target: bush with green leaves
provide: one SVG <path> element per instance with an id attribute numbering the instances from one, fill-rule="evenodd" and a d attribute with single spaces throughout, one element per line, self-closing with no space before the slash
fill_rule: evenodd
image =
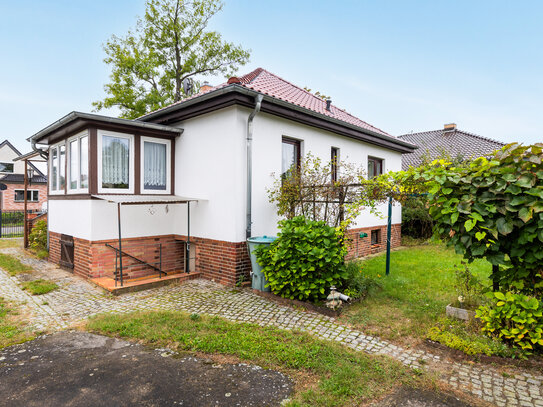
<path id="1" fill-rule="evenodd" d="M 29 247 L 36 252 L 47 251 L 47 222 L 44 220 L 40 220 L 35 223 L 33 228 L 28 237 L 29 241 Z"/>
<path id="2" fill-rule="evenodd" d="M 534 295 L 543 294 L 543 229 L 543 143 L 527 146 L 511 143 L 488 159 L 481 157 L 466 165 L 456 165 L 439 160 L 428 166 L 411 170 L 396 177 L 405 183 L 418 182 L 430 193 L 430 213 L 435 222 L 435 229 L 440 236 L 447 238 L 452 246 L 470 262 L 477 258 L 486 258 L 493 266 L 492 280 L 504 290 L 517 290 Z"/>
<path id="3" fill-rule="evenodd" d="M 326 298 L 332 285 L 341 286 L 346 277 L 346 269 L 344 261 L 346 249 L 343 243 L 344 236 L 340 229 L 329 226 L 323 221 L 308 220 L 300 215 L 291 219 L 279 221 L 280 232 L 277 239 L 268 246 L 262 245 L 257 248 L 255 252 L 259 263 L 263 268 L 263 272 L 273 293 L 285 298 L 303 300 L 317 301 Z"/>
<path id="4" fill-rule="evenodd" d="M 477 317 L 482 321 L 484 325 L 482 329 L 487 335 L 499 338 L 514 347 L 519 348 L 529 354 L 532 350 L 543 351 L 543 302 L 534 297 L 508 292 L 504 293 L 495 291 L 492 295 L 492 304 L 485 306 L 481 306 L 476 313 Z"/>
<path id="5" fill-rule="evenodd" d="M 381 284 L 376 278 L 365 273 L 361 262 L 356 260 L 346 262 L 346 278 L 341 287 L 341 292 L 355 300 L 364 298 L 373 291 L 383 288 Z"/>
<path id="6" fill-rule="evenodd" d="M 429 212 L 428 197 L 422 195 L 409 197 L 402 203 L 402 236 L 409 236 L 416 239 L 427 239 L 432 237 L 434 224 L 433 219 Z"/>

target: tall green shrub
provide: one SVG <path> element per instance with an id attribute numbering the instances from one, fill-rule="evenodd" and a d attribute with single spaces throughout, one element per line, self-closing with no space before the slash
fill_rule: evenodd
<path id="1" fill-rule="evenodd" d="M 301 216 L 290 219 L 279 221 L 280 232 L 277 239 L 268 247 L 264 246 L 258 247 L 256 251 L 257 259 L 263 270 L 272 292 L 285 298 L 316 301 L 326 297 L 332 285 L 340 286 L 346 277 L 346 269 L 344 261 L 346 249 L 343 243 L 343 234 L 340 230 L 327 225 L 324 221 L 316 221 L 308 220 Z"/>
<path id="2" fill-rule="evenodd" d="M 428 198 L 423 195 L 419 196 L 409 197 L 403 202 L 402 209 L 402 235 L 406 235 L 418 239 L 427 239 L 432 236 L 434 223 L 432 216 L 430 216 Z"/>
<path id="3" fill-rule="evenodd" d="M 539 143 L 531 146 L 524 146 L 513 143 L 496 152 L 490 159 L 482 157 L 475 160 L 468 165 L 457 165 L 438 160 L 429 166 L 411 170 L 397 177 L 405 182 L 416 181 L 424 185 L 430 194 L 430 213 L 435 222 L 435 228 L 438 234 L 448 239 L 451 245 L 469 261 L 479 258 L 485 258 L 494 265 L 492 277 L 495 284 L 507 289 L 518 290 L 537 295 L 543 292 L 543 195 L 543 144 Z"/>

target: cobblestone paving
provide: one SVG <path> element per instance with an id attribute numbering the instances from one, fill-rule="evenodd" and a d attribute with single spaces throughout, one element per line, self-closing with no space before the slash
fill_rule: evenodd
<path id="1" fill-rule="evenodd" d="M 98 313 L 107 312 L 123 313 L 138 310 L 180 310 L 188 312 L 220 316 L 232 321 L 255 323 L 262 326 L 273 326 L 285 329 L 303 331 L 322 339 L 336 341 L 356 350 L 374 354 L 388 355 L 413 368 L 437 372 L 443 381 L 457 389 L 499 406 L 530 406 L 543 407 L 543 372 L 539 375 L 518 371 L 506 377 L 499 371 L 491 367 L 449 361 L 423 350 L 407 349 L 365 334 L 340 323 L 333 318 L 280 305 L 245 290 L 233 290 L 205 280 L 195 280 L 179 285 L 174 285 L 112 297 L 84 280 L 40 262 L 41 271 L 25 276 L 10 277 L 7 273 L 0 271 L 0 296 L 19 303 L 31 314 L 34 326 L 39 329 L 62 329 Z M 45 276 L 58 283 L 61 288 L 39 297 L 31 296 L 19 288 L 20 280 Z M 25 258 L 25 262 L 37 261 Z"/>

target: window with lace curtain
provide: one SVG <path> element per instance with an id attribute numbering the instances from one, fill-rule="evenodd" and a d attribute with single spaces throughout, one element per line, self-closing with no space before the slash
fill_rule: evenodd
<path id="1" fill-rule="evenodd" d="M 99 131 L 98 138 L 99 163 L 98 167 L 99 174 L 99 192 L 110 193 L 134 193 L 134 165 L 133 136 L 129 134 Z"/>
<path id="2" fill-rule="evenodd" d="M 142 183 L 141 187 L 143 193 L 170 193 L 170 182 L 171 160 L 170 141 L 166 140 L 144 137 L 142 137 L 141 143 L 142 159 L 142 169 L 141 179 Z"/>

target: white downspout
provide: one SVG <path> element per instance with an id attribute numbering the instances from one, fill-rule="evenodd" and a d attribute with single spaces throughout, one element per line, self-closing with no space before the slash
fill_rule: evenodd
<path id="1" fill-rule="evenodd" d="M 246 182 L 247 186 L 246 196 L 247 200 L 246 205 L 246 238 L 251 237 L 252 231 L 252 151 L 253 129 L 253 120 L 260 110 L 263 97 L 263 95 L 259 94 L 255 97 L 255 102 L 256 104 L 254 109 L 248 117 L 247 126 L 247 136 L 246 140 L 247 158 L 247 170 L 246 172 L 247 178 Z"/>

